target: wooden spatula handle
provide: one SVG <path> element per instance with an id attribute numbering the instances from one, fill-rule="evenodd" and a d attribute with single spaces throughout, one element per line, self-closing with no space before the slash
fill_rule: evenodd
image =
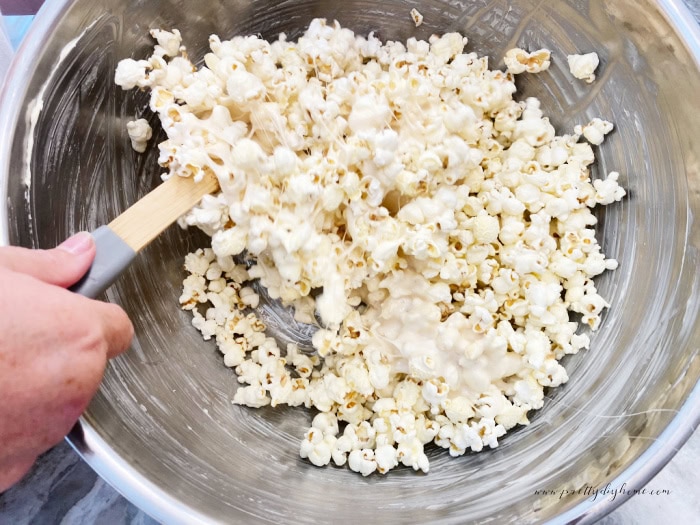
<path id="1" fill-rule="evenodd" d="M 138 252 L 181 216 L 199 203 L 203 196 L 217 191 L 219 187 L 218 181 L 213 174 L 208 174 L 200 182 L 194 182 L 194 178 L 174 176 L 161 184 L 115 219 L 109 225 L 110 229 L 115 233 L 136 252 Z"/>
<path id="2" fill-rule="evenodd" d="M 133 261 L 137 253 L 182 215 L 199 203 L 203 196 L 217 191 L 219 187 L 217 178 L 212 173 L 196 184 L 193 179 L 174 176 L 160 185 L 106 226 L 102 226 L 92 233 L 97 249 L 95 258 L 91 267 L 82 279 L 70 289 L 76 293 L 93 298 L 97 297 L 105 291 Z"/>

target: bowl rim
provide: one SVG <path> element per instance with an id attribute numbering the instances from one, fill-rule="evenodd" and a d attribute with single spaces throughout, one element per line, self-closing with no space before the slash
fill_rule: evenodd
<path id="1" fill-rule="evenodd" d="M 82 416 L 65 439 L 84 461 L 104 480 L 134 505 L 159 522 L 178 524 L 201 523 L 215 523 L 212 518 L 174 498 L 122 459 L 99 434 L 86 417 Z M 20 102 L 24 96 L 33 71 L 32 67 L 44 46 L 44 38 L 58 23 L 61 17 L 76 0 L 54 0 L 43 4 L 8 69 L 4 83 L 0 88 L 0 130 L 14 130 L 20 115 Z M 700 425 L 700 382 L 698 382 L 674 417 L 660 435 L 636 460 L 609 483 L 612 488 L 624 484 L 641 490 L 666 465 Z M 680 0 L 655 0 L 661 12 L 679 36 L 696 65 L 700 70 L 700 26 L 688 7 Z M 592 523 L 613 511 L 633 495 L 629 492 L 612 499 L 605 497 L 593 502 L 590 497 L 548 521 L 549 524 L 580 523 Z M 7 211 L 7 196 L 11 142 L 3 139 L 0 143 L 0 246 L 9 245 L 9 219 Z M 57 69 L 56 64 L 47 78 L 47 84 Z"/>

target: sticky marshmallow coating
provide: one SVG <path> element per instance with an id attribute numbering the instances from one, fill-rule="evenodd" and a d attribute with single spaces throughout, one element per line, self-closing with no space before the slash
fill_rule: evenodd
<path id="1" fill-rule="evenodd" d="M 428 472 L 425 444 L 434 442 L 454 456 L 498 445 L 498 439 L 516 425 L 528 423 L 527 412 L 543 407 L 545 387 L 556 387 L 569 379 L 559 360 L 591 344 L 570 314 L 580 314 L 582 323 L 595 330 L 608 303 L 598 295 L 592 278 L 618 265 L 605 257 L 595 237 L 593 206 L 619 201 L 624 195 L 615 171 L 604 180 L 590 181 L 593 150 L 580 136 L 598 145 L 613 126 L 599 119 L 572 134 L 558 136 L 535 98 L 516 102 L 512 73 L 547 69 L 550 51 L 508 53 L 509 72 L 488 69 L 487 59 L 463 51 L 468 39 L 453 32 L 428 41 L 383 42 L 316 18 L 298 42 L 288 42 L 284 34 L 272 43 L 251 35 L 224 41 L 212 35 L 209 52 L 198 70 L 185 56 L 178 32 L 157 31 L 155 54 L 145 61 L 123 60 L 115 76 L 122 88 L 147 87 L 168 139 L 159 146 L 164 175 L 200 178 L 210 171 L 220 180 L 221 193 L 207 197 L 180 221 L 183 226 L 197 226 L 211 236 L 211 247 L 188 254 L 180 306 L 193 312 L 193 324 L 206 339 L 215 339 L 226 366 L 235 369 L 240 384 L 232 402 L 252 406 L 303 405 L 319 412 L 302 440 L 299 453 L 315 465 L 342 464 L 361 474 L 385 473 L 399 465 Z M 303 354 L 294 344 L 281 349 L 253 312 L 260 299 L 248 282 L 257 279 L 273 298 L 294 308 L 297 319 L 312 323 L 317 313 L 322 325 L 313 337 L 314 355 Z M 243 253 L 255 263 L 249 269 L 235 261 Z"/>

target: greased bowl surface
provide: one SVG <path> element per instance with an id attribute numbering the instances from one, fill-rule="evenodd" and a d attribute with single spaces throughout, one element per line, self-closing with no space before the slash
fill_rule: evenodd
<path id="1" fill-rule="evenodd" d="M 317 468 L 298 458 L 298 443 L 312 416 L 302 409 L 250 409 L 230 404 L 237 382 L 212 344 L 204 342 L 178 304 L 184 254 L 208 241 L 203 235 L 173 227 L 154 242 L 106 295 L 127 309 L 137 329 L 132 349 L 109 365 L 101 390 L 68 439 L 99 474 L 152 516 L 167 523 L 249 522 L 292 523 L 452 523 L 592 522 L 623 502 L 626 496 L 592 499 L 584 493 L 560 497 L 561 491 L 596 486 L 639 488 L 671 458 L 700 420 L 698 290 L 700 154 L 700 34 L 679 0 L 510 1 L 462 0 L 392 1 L 230 0 L 192 3 L 179 0 L 58 0 L 45 4 L 10 71 L 0 102 L 0 242 L 35 247 L 53 246 L 72 232 L 105 224 L 158 182 L 157 142 L 165 137 L 160 131 L 144 156 L 131 151 L 124 124 L 147 110 L 147 93 L 121 91 L 112 82 L 118 59 L 146 57 L 152 44 L 148 28 L 180 28 L 191 57 L 201 60 L 212 32 L 225 38 L 254 32 L 273 39 L 281 30 L 296 38 L 314 16 L 335 19 L 362 35 L 374 30 L 381 39 L 428 38 L 431 34 L 458 30 L 470 38 L 467 50 L 490 56 L 491 67 L 502 67 L 502 54 L 512 46 L 552 49 L 554 62 L 547 73 L 518 77 L 519 97 L 537 96 L 560 134 L 596 116 L 615 122 L 616 130 L 599 150 L 594 177 L 617 169 L 629 194 L 622 202 L 598 211 L 597 234 L 607 255 L 619 259 L 620 269 L 601 276 L 597 287 L 612 305 L 587 350 L 565 360 L 570 382 L 548 393 L 544 408 L 533 415 L 531 425 L 511 431 L 496 449 L 452 459 L 444 450 L 430 449 L 431 471 L 423 476 L 405 468 L 367 479 L 342 468 Z M 566 54 L 595 51 L 602 57 L 597 82 L 589 85 L 570 77 Z M 408 14 L 416 6 L 426 18 L 417 29 Z"/>

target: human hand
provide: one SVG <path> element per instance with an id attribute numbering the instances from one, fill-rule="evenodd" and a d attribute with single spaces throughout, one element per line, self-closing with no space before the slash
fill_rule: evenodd
<path id="1" fill-rule="evenodd" d="M 32 250 L 14 247 L 0 247 L 0 378 L 0 492 L 6 490 L 26 473 L 39 455 L 57 443 L 69 432 L 97 390 L 107 361 L 127 349 L 133 336 L 133 326 L 120 306 L 84 298 L 65 289 L 79 280 L 90 266 L 95 255 L 94 241 L 88 233 L 74 235 L 55 250 Z"/>

